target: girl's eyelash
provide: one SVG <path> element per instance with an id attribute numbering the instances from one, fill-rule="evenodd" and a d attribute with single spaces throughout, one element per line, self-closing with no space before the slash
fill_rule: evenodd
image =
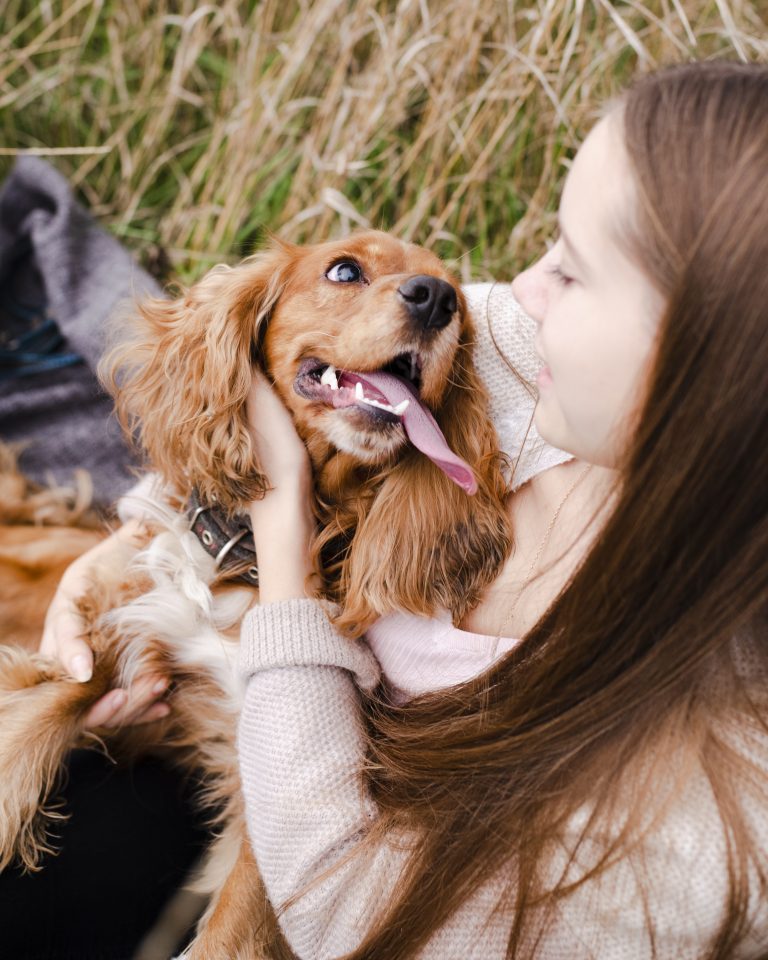
<path id="1" fill-rule="evenodd" d="M 548 267 L 547 272 L 556 279 L 557 282 L 566 287 L 573 279 L 565 275 L 559 265 L 552 265 Z"/>

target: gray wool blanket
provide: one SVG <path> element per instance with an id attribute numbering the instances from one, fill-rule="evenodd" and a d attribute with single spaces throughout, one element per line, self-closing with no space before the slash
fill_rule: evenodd
<path id="1" fill-rule="evenodd" d="M 76 467 L 86 468 L 93 478 L 96 504 L 106 508 L 135 481 L 136 464 L 112 415 L 112 401 L 100 390 L 94 372 L 105 343 L 105 324 L 116 308 L 141 295 L 162 293 L 153 279 L 137 265 L 127 251 L 76 202 L 65 178 L 42 159 L 21 156 L 0 189 L 0 439 L 26 442 L 20 461 L 22 470 L 35 481 L 68 484 Z"/>

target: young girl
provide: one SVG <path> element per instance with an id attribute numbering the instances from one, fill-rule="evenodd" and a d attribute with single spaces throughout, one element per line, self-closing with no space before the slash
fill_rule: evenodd
<path id="1" fill-rule="evenodd" d="M 516 536 L 515 554 L 465 624 L 445 625 L 449 644 L 466 636 L 484 648 L 489 670 L 446 689 L 438 668 L 420 686 L 406 668 L 384 685 L 370 648 L 337 635 L 320 605 L 308 597 L 311 480 L 308 460 L 285 412 L 257 378 L 251 420 L 273 491 L 251 507 L 260 563 L 262 605 L 249 612 L 242 633 L 242 664 L 250 679 L 240 727 L 240 750 L 252 843 L 285 936 L 300 958 L 617 958 L 727 958 L 768 956 L 768 681 L 765 614 L 768 591 L 768 414 L 764 380 L 768 361 L 768 68 L 712 63 L 689 65 L 647 77 L 630 90 L 593 130 L 572 165 L 561 201 L 559 239 L 542 259 L 514 282 L 514 295 L 538 324 L 539 396 L 535 422 L 544 439 L 579 458 L 539 474 L 508 499 Z M 384 667 L 407 668 L 408 631 L 424 627 L 404 617 L 399 635 L 369 638 Z"/>
<path id="2" fill-rule="evenodd" d="M 545 440 L 575 456 L 548 460 L 508 497 L 516 548 L 498 579 L 463 624 L 399 616 L 373 626 L 368 645 L 339 637 L 310 592 L 311 488 L 309 461 L 287 414 L 260 378 L 255 379 L 250 410 L 260 454 L 274 489 L 253 506 L 262 602 L 243 623 L 242 663 L 249 679 L 239 741 L 252 843 L 284 934 L 298 957 L 367 960 L 501 958 L 754 958 L 768 956 L 768 659 L 765 612 L 768 589 L 768 403 L 766 397 L 768 270 L 768 68 L 713 63 L 690 65 L 647 77 L 628 92 L 596 127 L 574 161 L 562 197 L 559 238 L 546 255 L 512 285 L 515 297 L 536 322 L 541 363 L 536 424 Z M 97 721 L 142 719 L 168 707 L 154 703 L 149 678 L 139 693 L 112 692 L 96 707 Z M 498 313 L 514 316 L 514 300 L 499 286 L 490 295 L 510 300 Z M 64 659 L 77 649 L 72 639 L 57 644 L 48 640 Z"/>

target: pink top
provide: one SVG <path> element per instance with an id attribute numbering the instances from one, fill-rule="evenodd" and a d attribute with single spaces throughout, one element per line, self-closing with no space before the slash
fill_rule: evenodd
<path id="1" fill-rule="evenodd" d="M 459 629 L 453 626 L 450 611 L 441 611 L 433 618 L 427 618 L 408 613 L 394 613 L 381 618 L 370 627 L 366 635 L 367 642 L 380 664 L 388 688 L 395 702 L 400 704 L 418 695 L 466 681 L 488 669 L 495 661 L 515 647 L 520 641 L 516 639 L 483 635 Z"/>

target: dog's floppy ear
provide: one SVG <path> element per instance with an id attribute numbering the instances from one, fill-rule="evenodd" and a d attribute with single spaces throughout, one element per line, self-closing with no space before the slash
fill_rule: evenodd
<path id="1" fill-rule="evenodd" d="M 251 380 L 251 365 L 257 358 L 262 329 L 277 301 L 295 257 L 289 244 L 276 243 L 235 267 L 217 266 L 177 300 L 146 299 L 113 336 L 117 343 L 102 360 L 99 371 L 103 383 L 115 398 L 118 417 L 127 434 L 145 451 L 150 464 L 184 497 L 196 486 L 204 503 L 216 500 L 229 511 L 263 493 L 267 482 L 256 460 L 245 420 L 245 403 Z"/>
<path id="2" fill-rule="evenodd" d="M 335 626 L 352 635 L 361 633 L 377 617 L 396 610 L 406 610 L 425 616 L 433 616 L 439 606 L 450 610 L 458 622 L 479 600 L 484 589 L 499 573 L 511 545 L 511 529 L 504 507 L 505 487 L 496 433 L 489 416 L 486 390 L 476 373 L 471 357 L 472 328 L 466 328 L 454 364 L 447 393 L 437 418 L 450 448 L 472 466 L 478 481 L 477 494 L 469 496 L 422 454 L 412 448 L 387 474 L 356 531 L 343 570 L 340 595 L 344 604 Z"/>

